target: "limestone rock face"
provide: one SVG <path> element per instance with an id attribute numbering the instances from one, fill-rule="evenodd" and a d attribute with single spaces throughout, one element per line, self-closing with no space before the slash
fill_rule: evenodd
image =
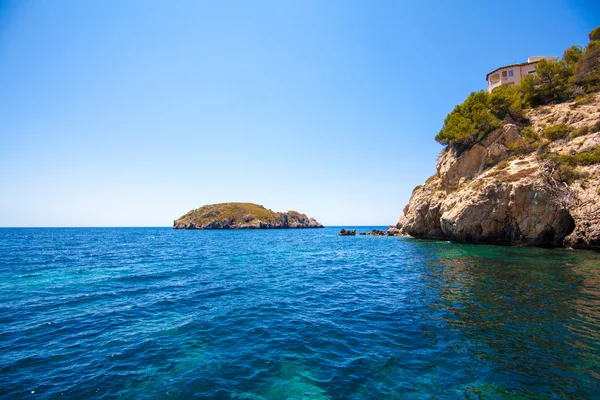
<path id="1" fill-rule="evenodd" d="M 574 231 L 570 235 L 565 238 L 565 245 L 574 248 L 600 250 L 600 166 L 595 166 L 588 169 L 589 176 L 594 177 L 586 182 L 578 182 L 571 186 L 574 192 L 573 201 L 574 205 L 571 209 L 571 214 L 576 222 Z M 597 136 L 600 140 L 600 135 Z"/>
<path id="2" fill-rule="evenodd" d="M 563 239 L 574 229 L 574 222 L 568 211 L 559 204 L 553 201 L 542 186 L 535 182 L 535 176 L 529 176 L 513 183 L 497 185 L 491 182 L 480 190 L 466 190 L 466 200 L 457 192 L 451 194 L 441 207 L 443 211 L 440 222 L 442 232 L 446 237 L 465 242 L 536 245 L 543 246 L 561 246 Z"/>
<path id="3" fill-rule="evenodd" d="M 485 160 L 487 149 L 480 144 L 475 144 L 471 149 L 459 155 L 455 149 L 449 149 L 440 159 L 437 166 L 438 174 L 440 176 L 445 187 L 451 188 L 455 188 L 459 186 L 461 182 L 472 178 L 479 173 Z"/>
<path id="4" fill-rule="evenodd" d="M 248 203 L 224 203 L 220 204 L 207 205 L 191 211 L 173 222 L 173 229 L 275 229 L 298 228 L 324 228 L 321 224 L 314 219 L 295 211 L 289 211 L 285 213 L 274 212 L 259 205 Z"/>
<path id="5" fill-rule="evenodd" d="M 428 184 L 428 182 L 420 188 L 414 191 L 410 202 L 405 208 L 404 213 L 396 227 L 403 233 L 419 238 L 443 238 L 444 236 L 440 226 L 441 212 L 440 208 L 446 193 L 441 190 L 442 186 L 440 178 L 436 178 Z"/>
<path id="6" fill-rule="evenodd" d="M 419 238 L 453 240 L 459 242 L 582 248 L 600 250 L 600 164 L 594 164 L 575 167 L 576 177 L 568 183 L 555 179 L 556 170 L 533 150 L 525 154 L 514 154 L 508 148 L 523 145 L 525 141 L 517 125 L 507 124 L 493 132 L 466 151 L 449 148 L 440 156 L 437 165 L 437 173 L 414 191 L 409 202 L 394 229 L 392 234 L 405 234 Z M 535 110 L 529 116 L 535 129 L 540 130 L 558 120 L 576 127 L 592 126 L 600 121 L 600 95 L 593 104 L 575 109 L 567 103 L 548 107 L 546 111 Z M 554 141 L 548 145 L 548 151 L 557 155 L 566 154 L 574 155 L 600 146 L 600 132 L 593 132 L 573 139 Z"/>
<path id="7" fill-rule="evenodd" d="M 507 143 L 517 143 L 522 139 L 517 126 L 513 124 L 506 124 L 505 126 L 494 131 L 479 143 L 476 143 L 472 148 L 459 154 L 459 150 L 455 148 L 449 148 L 439 159 L 436 167 L 438 176 L 442 179 L 442 183 L 446 189 L 455 189 L 464 182 L 478 176 L 485 168 L 487 164 L 494 163 L 505 158 L 508 154 Z"/>

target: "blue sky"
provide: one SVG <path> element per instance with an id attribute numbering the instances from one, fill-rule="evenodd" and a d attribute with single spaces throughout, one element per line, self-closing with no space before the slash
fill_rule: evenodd
<path id="1" fill-rule="evenodd" d="M 300 210 L 328 225 L 386 225 L 396 223 L 414 188 L 435 172 L 435 160 L 442 147 L 433 140 L 447 114 L 472 91 L 485 88 L 485 73 L 502 65 L 526 61 L 528 55 L 560 55 L 570 44 L 586 45 L 588 32 L 600 23 L 600 4 L 593 1 L 486 2 L 446 1 L 409 2 L 393 1 L 214 1 L 0 1 L 0 226 L 169 226 L 175 218 L 200 205 L 232 201 L 256 202 L 277 211 Z"/>

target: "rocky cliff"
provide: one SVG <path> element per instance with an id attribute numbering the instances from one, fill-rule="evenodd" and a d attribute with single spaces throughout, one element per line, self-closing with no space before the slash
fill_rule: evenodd
<path id="1" fill-rule="evenodd" d="M 295 211 L 289 211 L 285 213 L 274 212 L 260 205 L 249 203 L 223 203 L 221 204 L 207 205 L 191 211 L 174 221 L 173 228 L 176 229 L 274 229 L 297 228 L 322 228 L 323 226 L 314 219 Z"/>
<path id="2" fill-rule="evenodd" d="M 582 248 L 600 250 L 600 95 L 596 94 L 586 105 L 573 102 L 541 107 L 529 111 L 527 116 L 531 124 L 527 127 L 507 122 L 468 149 L 448 146 L 440 156 L 437 163 L 437 173 L 415 189 L 397 225 L 389 231 L 419 238 L 452 240 L 461 242 Z M 551 133 L 563 129 L 561 136 Z"/>

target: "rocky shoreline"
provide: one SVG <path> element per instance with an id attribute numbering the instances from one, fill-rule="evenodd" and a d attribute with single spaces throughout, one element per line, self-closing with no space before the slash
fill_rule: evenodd
<path id="1" fill-rule="evenodd" d="M 375 229 L 369 232 L 364 231 L 359 233 L 360 236 L 409 236 L 403 234 L 397 229 L 393 226 L 389 226 L 387 230 L 383 230 Z M 338 234 L 340 236 L 356 236 L 356 229 L 351 230 L 347 230 L 343 227 Z"/>
<path id="2" fill-rule="evenodd" d="M 600 146 L 600 131 L 595 131 L 600 123 L 600 95 L 587 105 L 577 105 L 573 102 L 547 106 L 532 110 L 528 115 L 532 128 L 538 133 L 544 128 L 559 123 L 575 129 L 588 128 L 589 133 L 580 136 L 552 141 L 526 152 L 513 150 L 518 147 L 527 148 L 522 126 L 507 123 L 467 150 L 449 146 L 437 160 L 437 173 L 415 189 L 397 225 L 388 231 L 394 234 L 407 235 L 418 238 L 448 240 L 460 242 L 551 247 L 565 247 L 600 250 L 600 164 L 581 165 L 563 170 L 553 159 L 572 157 L 592 151 Z"/>

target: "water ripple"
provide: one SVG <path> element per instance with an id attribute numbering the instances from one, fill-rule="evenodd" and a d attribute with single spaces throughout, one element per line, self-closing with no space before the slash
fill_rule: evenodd
<path id="1" fill-rule="evenodd" d="M 329 399 L 514 398 L 599 398 L 600 380 L 600 255 L 596 253 L 461 245 L 396 238 L 338 237 L 336 229 L 255 231 L 178 231 L 162 228 L 137 229 L 0 229 L 0 397 L 5 398 L 172 398 L 282 399 L 295 398 Z"/>

